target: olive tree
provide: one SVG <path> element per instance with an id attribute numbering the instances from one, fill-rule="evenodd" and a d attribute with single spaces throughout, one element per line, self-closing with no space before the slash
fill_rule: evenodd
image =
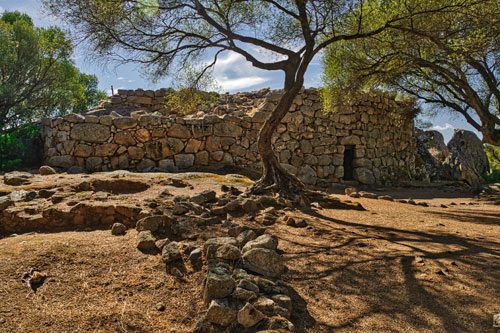
<path id="1" fill-rule="evenodd" d="M 500 33 L 499 2 L 494 0 L 432 0 L 414 1 L 408 0 L 405 10 L 409 13 L 420 10 L 425 6 L 446 3 L 454 8 L 421 16 L 414 16 L 411 20 L 399 21 L 380 34 L 350 43 L 339 43 L 329 46 L 325 53 L 325 76 L 327 85 L 338 91 L 377 88 L 408 94 L 429 105 L 434 112 L 449 110 L 460 115 L 473 127 L 482 133 L 484 142 L 500 146 Z M 382 18 L 389 18 L 391 14 L 381 13 Z M 356 30 L 356 24 L 351 22 L 351 30 Z M 367 1 L 366 6 L 379 1 Z"/>
<path id="2" fill-rule="evenodd" d="M 277 106 L 264 123 L 259 133 L 258 150 L 263 164 L 263 175 L 252 187 L 253 193 L 278 192 L 293 199 L 303 192 L 303 183 L 281 166 L 272 148 L 271 137 L 292 104 L 294 98 L 304 85 L 304 76 L 312 59 L 328 46 L 336 42 L 353 40 L 377 35 L 395 22 L 410 18 L 397 12 L 386 20 L 366 28 L 364 23 L 366 16 L 359 5 L 364 0 L 325 0 L 319 1 L 297 0 L 124 0 L 45 0 L 46 7 L 55 15 L 66 21 L 78 35 L 86 40 L 98 54 L 121 61 L 142 63 L 155 79 L 180 71 L 185 64 L 203 64 L 198 73 L 200 77 L 212 69 L 221 53 L 229 51 L 239 53 L 256 68 L 284 73 L 283 92 Z M 358 28 L 354 31 L 344 30 L 345 22 L 358 21 Z M 437 6 L 411 15 L 423 15 L 427 12 L 441 10 Z M 385 1 L 381 1 L 377 10 L 384 10 Z"/>

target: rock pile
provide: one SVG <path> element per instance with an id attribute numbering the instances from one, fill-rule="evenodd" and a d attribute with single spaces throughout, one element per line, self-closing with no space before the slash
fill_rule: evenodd
<path id="1" fill-rule="evenodd" d="M 208 267 L 208 271 L 204 286 L 204 299 L 208 307 L 206 315 L 199 321 L 195 332 L 233 331 L 243 331 L 249 328 L 253 328 L 257 330 L 274 329 L 282 329 L 288 331 L 294 331 L 294 327 L 290 320 L 293 309 L 293 305 L 288 286 L 281 280 L 281 276 L 286 270 L 283 257 L 277 252 L 278 240 L 273 236 L 266 234 L 256 237 L 260 230 L 244 229 L 235 237 L 225 237 L 213 238 L 206 241 L 203 251 Z"/>

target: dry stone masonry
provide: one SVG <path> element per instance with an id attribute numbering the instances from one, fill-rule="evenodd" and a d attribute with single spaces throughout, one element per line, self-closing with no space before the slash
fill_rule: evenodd
<path id="1" fill-rule="evenodd" d="M 45 161 L 49 166 L 67 169 L 77 167 L 90 172 L 123 169 L 143 171 L 166 171 L 170 172 L 194 168 L 216 168 L 228 166 L 260 170 L 257 142 L 259 130 L 279 99 L 280 91 L 263 90 L 258 92 L 220 95 L 219 104 L 209 111 L 183 117 L 173 114 L 167 114 L 157 107 L 163 91 L 141 91 L 122 91 L 105 103 L 108 108 L 90 112 L 85 115 L 70 114 L 60 118 L 42 120 Z M 411 178 L 414 173 L 416 151 L 413 120 L 414 103 L 396 101 L 385 95 L 363 95 L 347 106 L 337 107 L 325 113 L 319 90 L 306 88 L 294 101 L 290 111 L 279 126 L 273 140 L 274 148 L 283 166 L 300 177 L 305 183 L 313 185 L 325 185 L 343 180 L 356 180 L 364 184 L 388 184 Z M 126 105 L 127 112 L 122 112 Z"/>

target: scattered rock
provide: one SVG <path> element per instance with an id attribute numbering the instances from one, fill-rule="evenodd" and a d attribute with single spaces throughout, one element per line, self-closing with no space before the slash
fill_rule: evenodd
<path id="1" fill-rule="evenodd" d="M 114 223 L 111 230 L 112 235 L 119 236 L 125 235 L 127 231 L 127 227 L 124 224 L 120 223 Z"/>
<path id="2" fill-rule="evenodd" d="M 349 187 L 345 189 L 344 192 L 345 194 L 350 196 L 353 193 L 355 193 L 359 191 L 355 188 L 353 187 Z"/>
<path id="3" fill-rule="evenodd" d="M 138 233 L 137 240 L 137 247 L 139 250 L 146 251 L 150 251 L 157 250 L 155 242 L 157 241 L 151 232 L 151 231 L 142 231 Z"/>
<path id="4" fill-rule="evenodd" d="M 161 312 L 165 311 L 166 307 L 164 303 L 163 302 L 159 302 L 158 304 L 157 302 L 156 309 L 157 311 Z"/>
<path id="5" fill-rule="evenodd" d="M 236 284 L 235 280 L 232 277 L 227 270 L 221 267 L 216 267 L 208 272 L 206 279 L 204 293 L 204 298 L 206 302 L 210 301 L 210 300 L 223 298 L 228 296 L 232 293 L 235 288 Z"/>
<path id="6" fill-rule="evenodd" d="M 210 304 L 208 308 L 206 316 L 206 320 L 212 323 L 217 324 L 223 326 L 227 326 L 238 321 L 238 307 L 236 303 L 226 299 L 214 299 Z"/>
<path id="7" fill-rule="evenodd" d="M 244 253 L 242 257 L 243 261 L 244 267 L 249 270 L 262 275 L 270 277 L 280 277 L 285 270 L 285 266 L 283 262 L 283 257 L 275 252 L 275 251 L 264 248 L 254 248 Z"/>
<path id="8" fill-rule="evenodd" d="M 136 225 L 136 230 L 140 232 L 140 231 L 144 231 L 148 230 L 152 232 L 154 232 L 158 231 L 158 229 L 171 221 L 170 217 L 166 215 L 152 215 L 154 216 L 149 216 L 139 220 Z"/>
<path id="9" fill-rule="evenodd" d="M 257 203 L 254 199 L 250 198 L 247 198 L 242 201 L 241 206 L 246 213 L 251 214 L 252 214 L 258 211 L 258 207 Z"/>
<path id="10" fill-rule="evenodd" d="M 25 172 L 13 171 L 15 172 L 6 173 L 4 176 L 4 183 L 7 185 L 15 186 L 26 185 L 31 183 L 31 178 L 33 178 L 33 174 Z"/>
<path id="11" fill-rule="evenodd" d="M 177 215 L 183 215 L 189 212 L 190 211 L 189 207 L 188 207 L 183 203 L 175 203 L 174 207 L 172 209 L 172 214 Z"/>
<path id="12" fill-rule="evenodd" d="M 238 311 L 237 317 L 238 323 L 247 328 L 252 327 L 256 325 L 262 320 L 266 317 L 252 305 L 248 302 L 243 308 Z"/>
<path id="13" fill-rule="evenodd" d="M 219 247 L 218 247 L 215 254 L 216 258 L 227 260 L 238 260 L 241 256 L 240 250 L 236 246 L 229 244 L 225 244 Z"/>
<path id="14" fill-rule="evenodd" d="M 271 295 L 271 299 L 279 306 L 287 310 L 291 313 L 292 311 L 293 305 L 292 307 L 292 302 L 291 298 L 287 295 L 281 294 L 277 294 L 272 296 Z"/>
<path id="15" fill-rule="evenodd" d="M 4 196 L 0 197 L 0 212 L 4 210 L 13 204 L 13 202 L 10 198 L 9 196 Z"/>
<path id="16" fill-rule="evenodd" d="M 240 246 L 241 247 L 245 245 L 248 242 L 255 239 L 257 237 L 256 233 L 252 230 L 245 230 L 241 232 L 240 232 L 236 238 Z"/>
<path id="17" fill-rule="evenodd" d="M 373 199 L 377 199 L 378 197 L 379 196 L 374 193 L 363 191 L 359 191 L 361 192 L 358 192 L 360 197 L 365 198 Z"/>
<path id="18" fill-rule="evenodd" d="M 163 239 L 161 239 L 156 241 L 155 244 L 157 248 L 158 248 L 161 252 L 165 246 L 170 243 L 170 240 L 167 238 Z"/>
<path id="19" fill-rule="evenodd" d="M 215 237 L 217 238 L 212 238 L 207 240 L 204 245 L 203 251 L 206 255 L 207 253 L 209 248 L 213 247 L 213 251 L 215 252 L 220 246 L 227 244 L 235 246 L 238 246 L 238 243 L 236 239 L 232 237 Z"/>
<path id="20" fill-rule="evenodd" d="M 215 202 L 216 200 L 216 191 L 206 190 L 190 198 L 190 201 L 199 205 L 204 205 L 208 203 Z"/>
<path id="21" fill-rule="evenodd" d="M 202 264 L 202 250 L 199 248 L 192 250 L 191 253 L 189 255 L 189 259 L 192 267 L 198 270 L 199 269 L 201 268 Z"/>
<path id="22" fill-rule="evenodd" d="M 179 247 L 179 243 L 175 242 L 170 242 L 163 247 L 162 252 L 162 259 L 165 263 L 169 263 L 183 258 Z"/>
<path id="23" fill-rule="evenodd" d="M 381 195 L 383 196 L 378 196 L 379 201 L 380 200 L 393 201 L 394 201 L 394 198 L 388 195 Z"/>
<path id="24" fill-rule="evenodd" d="M 53 168 L 49 166 L 44 165 L 39 168 L 39 171 L 40 175 L 44 176 L 45 175 L 52 175 L 57 174 L 57 171 Z"/>
<path id="25" fill-rule="evenodd" d="M 267 249 L 275 251 L 276 250 L 278 245 L 278 241 L 277 238 L 266 234 L 261 236 L 260 236 L 255 239 L 250 241 L 246 243 L 242 250 L 242 253 L 245 253 L 251 250 L 256 248 L 260 248 Z"/>

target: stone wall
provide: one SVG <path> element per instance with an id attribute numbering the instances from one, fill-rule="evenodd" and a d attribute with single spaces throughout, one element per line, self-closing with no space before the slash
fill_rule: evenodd
<path id="1" fill-rule="evenodd" d="M 44 154 L 48 165 L 62 168 L 79 167 L 91 172 L 124 169 L 143 171 L 174 171 L 199 167 L 211 167 L 234 166 L 259 170 L 260 166 L 257 150 L 258 131 L 279 98 L 279 92 L 268 91 L 264 96 L 248 97 L 253 95 L 238 94 L 236 100 L 246 100 L 239 109 L 233 102 L 231 108 L 245 112 L 229 112 L 221 116 L 214 113 L 181 118 L 173 115 L 166 116 L 156 113 L 144 115 L 119 116 L 115 113 L 100 116 L 71 114 L 61 118 L 43 120 Z M 291 109 L 279 127 L 273 140 L 274 148 L 284 166 L 309 184 L 323 185 L 344 179 L 344 157 L 346 147 L 354 148 L 353 153 L 352 172 L 355 179 L 365 184 L 390 183 L 408 179 L 413 175 L 416 149 L 415 144 L 413 120 L 414 104 L 397 102 L 385 96 L 363 95 L 349 106 L 337 107 L 329 113 L 324 112 L 319 92 L 314 89 L 307 89 L 297 96 Z"/>

